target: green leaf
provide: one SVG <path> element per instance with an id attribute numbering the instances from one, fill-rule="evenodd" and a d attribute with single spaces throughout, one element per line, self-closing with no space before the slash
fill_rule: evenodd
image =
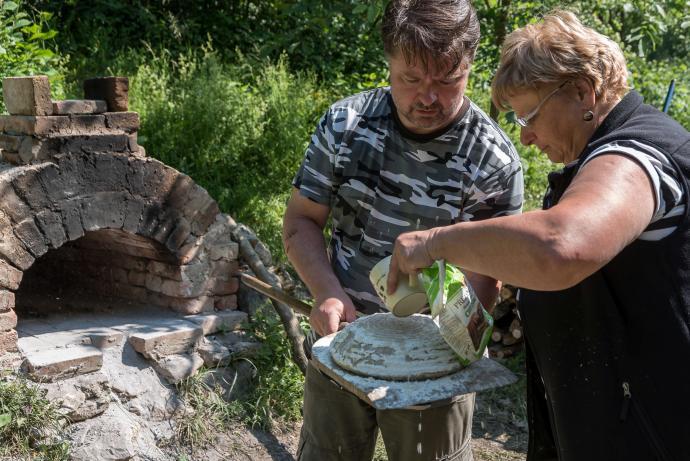
<path id="1" fill-rule="evenodd" d="M 8 11 L 13 11 L 17 9 L 18 8 L 18 4 L 12 1 L 6 1 L 8 2 L 4 2 L 2 6 L 2 9 Z"/>
<path id="2" fill-rule="evenodd" d="M 4 414 L 0 414 L 0 428 L 1 428 L 10 424 L 11 420 L 11 414 L 7 413 L 2 413 Z"/>

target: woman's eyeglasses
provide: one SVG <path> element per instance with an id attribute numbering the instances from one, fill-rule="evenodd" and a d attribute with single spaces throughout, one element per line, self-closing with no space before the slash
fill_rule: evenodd
<path id="1" fill-rule="evenodd" d="M 565 81 L 540 101 L 538 105 L 531 111 L 523 117 L 514 117 L 515 123 L 522 127 L 528 127 L 529 123 L 538 113 L 541 107 L 545 104 L 547 100 L 559 91 L 568 81 Z"/>

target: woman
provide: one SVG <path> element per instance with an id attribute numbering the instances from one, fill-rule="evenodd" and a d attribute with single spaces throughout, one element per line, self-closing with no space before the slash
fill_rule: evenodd
<path id="1" fill-rule="evenodd" d="M 501 109 L 513 108 L 521 128 L 521 143 L 538 147 L 553 162 L 566 164 L 561 172 L 551 173 L 542 211 L 403 234 L 396 240 L 388 289 L 393 292 L 401 273 L 413 273 L 441 258 L 472 272 L 480 273 L 522 287 L 518 303 L 527 343 L 529 445 L 528 460 L 690 460 L 690 339 L 690 220 L 688 202 L 688 180 L 690 176 L 690 133 L 671 119 L 643 102 L 639 93 L 627 90 L 627 70 L 621 50 L 613 41 L 582 25 L 572 13 L 556 10 L 541 21 L 510 33 L 504 44 L 499 68 L 492 86 L 492 98 Z"/>

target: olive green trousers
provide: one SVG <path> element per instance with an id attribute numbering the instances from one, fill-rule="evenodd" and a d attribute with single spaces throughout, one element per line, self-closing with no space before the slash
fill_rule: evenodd
<path id="1" fill-rule="evenodd" d="M 470 443 L 474 394 L 466 394 L 448 405 L 421 410 L 377 410 L 344 389 L 316 369 L 310 361 L 305 382 L 304 420 L 301 432 L 297 459 L 301 461 L 328 461 L 332 460 L 357 461 L 368 461 L 372 459 L 379 429 L 382 435 L 389 461 L 425 461 L 430 460 L 473 461 Z"/>

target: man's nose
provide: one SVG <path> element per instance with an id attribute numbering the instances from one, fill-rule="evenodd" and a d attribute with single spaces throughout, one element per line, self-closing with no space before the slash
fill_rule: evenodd
<path id="1" fill-rule="evenodd" d="M 426 106 L 430 106 L 436 102 L 438 98 L 437 93 L 433 85 L 425 82 L 420 85 L 418 92 L 418 97 L 421 103 Z"/>
<path id="2" fill-rule="evenodd" d="M 521 127 L 520 136 L 520 141 L 522 145 L 528 146 L 534 143 L 535 137 L 534 133 L 530 127 Z"/>

